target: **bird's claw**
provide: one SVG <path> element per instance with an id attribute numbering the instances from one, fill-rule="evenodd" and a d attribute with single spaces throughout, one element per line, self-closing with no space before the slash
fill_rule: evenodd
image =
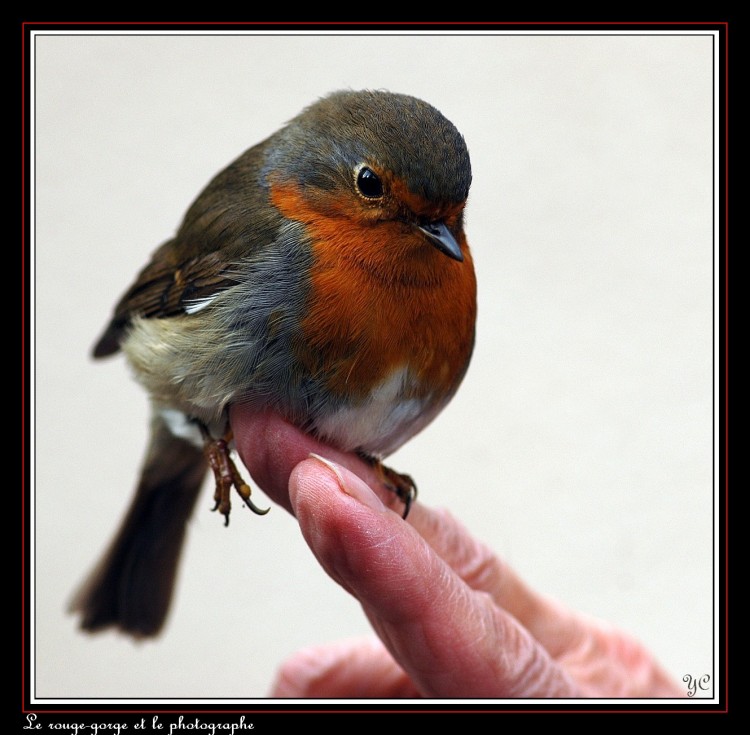
<path id="1" fill-rule="evenodd" d="M 399 499 L 404 503 L 404 509 L 402 517 L 405 521 L 417 496 L 417 486 L 411 475 L 399 473 L 384 464 L 377 458 L 362 452 L 358 452 L 359 456 L 376 470 L 381 481 L 388 490 L 396 494 Z"/>
<path id="2" fill-rule="evenodd" d="M 234 487 L 246 505 L 255 513 L 259 515 L 265 515 L 271 508 L 261 509 L 251 500 L 251 488 L 245 482 L 230 455 L 229 442 L 231 438 L 231 432 L 227 432 L 222 439 L 213 439 L 204 428 L 204 450 L 215 480 L 214 505 L 213 511 L 219 511 L 225 518 L 225 526 L 228 526 L 231 509 L 231 503 L 230 496 L 232 488 Z"/>

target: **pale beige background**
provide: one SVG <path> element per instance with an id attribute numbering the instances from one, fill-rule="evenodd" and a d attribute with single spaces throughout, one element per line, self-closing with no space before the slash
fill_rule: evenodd
<path id="1" fill-rule="evenodd" d="M 278 664 L 299 647 L 369 632 L 359 606 L 325 576 L 313 560 L 292 518 L 276 507 L 265 519 L 237 510 L 228 530 L 212 512 L 208 487 L 192 524 L 173 614 L 162 638 L 139 646 L 113 635 L 80 635 L 65 608 L 71 593 L 105 546 L 127 505 L 146 437 L 147 403 L 120 359 L 93 364 L 88 352 L 118 298 L 152 250 L 173 232 L 190 202 L 214 173 L 321 95 L 340 87 L 382 87 L 423 97 L 452 119 L 468 140 L 474 173 L 467 227 L 478 270 L 480 309 L 475 357 L 459 396 L 435 423 L 392 458 L 392 465 L 417 477 L 421 502 L 449 507 L 478 536 L 504 555 L 531 584 L 580 610 L 606 619 L 640 636 L 675 676 L 715 674 L 712 645 L 712 278 L 712 39 L 706 35 L 432 35 L 61 35 L 35 39 L 35 463 L 34 649 L 32 693 L 39 698 L 254 698 L 266 696 Z"/>

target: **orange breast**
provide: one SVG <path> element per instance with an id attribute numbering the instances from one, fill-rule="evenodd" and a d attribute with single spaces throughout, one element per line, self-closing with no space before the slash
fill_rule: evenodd
<path id="1" fill-rule="evenodd" d="M 297 346 L 298 358 L 312 376 L 321 378 L 331 392 L 355 402 L 365 400 L 372 388 L 387 379 L 395 371 L 407 367 L 412 379 L 403 398 L 425 398 L 440 401 L 457 389 L 472 352 L 476 311 L 476 285 L 472 259 L 462 231 L 459 240 L 465 259 L 459 263 L 440 253 L 411 226 L 395 221 L 366 222 L 342 213 L 321 214 L 292 186 L 273 186 L 272 199 L 276 207 L 289 218 L 303 223 L 312 244 L 314 258 L 311 275 L 311 298 L 302 326 L 303 341 Z"/>

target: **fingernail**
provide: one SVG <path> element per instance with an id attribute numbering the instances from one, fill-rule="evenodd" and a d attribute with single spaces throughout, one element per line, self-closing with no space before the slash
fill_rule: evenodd
<path id="1" fill-rule="evenodd" d="M 328 468 L 335 476 L 340 489 L 346 494 L 370 508 L 377 511 L 384 511 L 386 507 L 377 495 L 361 479 L 344 470 L 338 465 L 323 457 L 314 453 L 310 453 L 309 457 L 319 462 Z M 344 472 L 348 475 L 345 480 Z"/>

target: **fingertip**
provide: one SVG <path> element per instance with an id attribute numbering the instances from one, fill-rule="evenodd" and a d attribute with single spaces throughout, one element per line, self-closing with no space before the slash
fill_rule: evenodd
<path id="1" fill-rule="evenodd" d="M 327 484 L 331 491 L 335 489 L 370 509 L 377 512 L 383 512 L 387 509 L 378 496 L 361 478 L 346 468 L 316 453 L 311 453 L 307 462 L 304 462 L 297 480 L 305 482 L 309 475 L 316 474 L 322 476 L 327 474 Z"/>

